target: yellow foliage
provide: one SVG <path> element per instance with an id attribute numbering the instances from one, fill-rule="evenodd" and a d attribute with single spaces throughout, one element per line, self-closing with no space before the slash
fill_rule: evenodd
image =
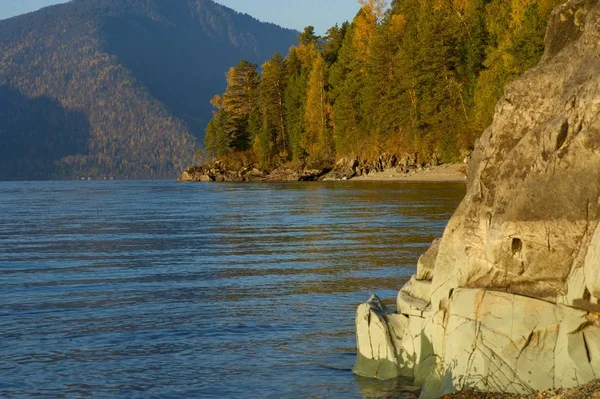
<path id="1" fill-rule="evenodd" d="M 467 6 L 467 0 L 454 0 L 450 3 L 452 3 L 454 9 L 462 11 L 466 10 Z"/>
<path id="2" fill-rule="evenodd" d="M 375 16 L 378 21 L 383 17 L 385 13 L 385 9 L 387 6 L 387 0 L 358 0 L 363 10 Z"/>
<path id="3" fill-rule="evenodd" d="M 516 28 L 520 26 L 524 17 L 526 11 L 530 4 L 537 0 L 511 0 L 511 27 Z"/>
<path id="4" fill-rule="evenodd" d="M 304 147 L 316 159 L 323 160 L 332 156 L 332 143 L 328 126 L 328 110 L 325 91 L 326 81 L 326 66 L 322 56 L 319 55 L 315 60 L 308 81 L 305 118 L 306 133 Z"/>
<path id="5" fill-rule="evenodd" d="M 391 18 L 388 24 L 388 28 L 393 37 L 399 37 L 404 33 L 406 25 L 406 18 L 401 14 L 396 14 L 391 17 Z"/>
<path id="6" fill-rule="evenodd" d="M 304 67 L 311 65 L 315 59 L 319 56 L 319 52 L 314 45 L 310 44 L 301 44 L 295 47 L 296 54 L 298 58 Z"/>
<path id="7" fill-rule="evenodd" d="M 217 94 L 210 100 L 210 103 L 211 105 L 219 110 L 222 110 L 224 107 L 223 103 L 223 99 L 221 95 Z"/>
<path id="8" fill-rule="evenodd" d="M 370 45 L 376 31 L 378 22 L 383 18 L 387 4 L 387 0 L 359 0 L 361 7 L 361 11 L 354 20 L 354 29 L 353 44 L 356 56 L 356 58 L 364 63 L 366 62 L 370 55 Z"/>

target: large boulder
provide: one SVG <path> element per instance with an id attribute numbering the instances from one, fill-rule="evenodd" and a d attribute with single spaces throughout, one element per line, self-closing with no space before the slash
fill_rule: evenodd
<path id="1" fill-rule="evenodd" d="M 424 384 L 422 397 L 435 397 L 468 387 L 486 391 L 525 393 L 552 388 L 572 387 L 600 377 L 600 77 L 600 3 L 596 0 L 571 0 L 553 11 L 546 37 L 546 51 L 539 65 L 509 85 L 497 106 L 493 122 L 477 143 L 469 165 L 467 195 L 448 224 L 438 248 L 433 248 L 421 259 L 417 274 L 399 293 L 397 314 L 405 317 L 404 330 L 417 332 L 409 345 L 404 338 L 391 343 L 400 359 L 414 359 L 413 375 L 418 383 Z M 415 348 L 426 348 L 431 354 L 422 356 Z"/>
<path id="2" fill-rule="evenodd" d="M 395 343 L 401 343 L 407 329 L 408 317 L 389 311 L 377 296 L 373 295 L 367 302 L 359 306 L 356 317 L 357 335 L 357 360 L 353 369 L 355 374 L 365 377 L 371 377 L 384 380 L 402 376 L 411 376 L 414 363 L 413 359 L 403 358 L 403 349 Z"/>

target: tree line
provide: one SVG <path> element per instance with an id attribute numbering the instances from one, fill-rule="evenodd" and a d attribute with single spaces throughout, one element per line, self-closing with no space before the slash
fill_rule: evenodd
<path id="1" fill-rule="evenodd" d="M 277 53 L 260 67 L 243 60 L 227 72 L 227 91 L 212 98 L 213 116 L 206 130 L 205 147 L 207 157 L 221 159 L 242 154 L 245 158 L 268 170 L 289 162 L 310 163 L 331 163 L 343 157 L 372 159 L 384 153 L 410 154 L 422 161 L 437 159 L 444 162 L 457 160 L 472 149 L 475 140 L 491 121 L 496 103 L 502 94 L 506 83 L 536 64 L 543 53 L 545 28 L 551 11 L 562 0 L 393 0 L 390 5 L 384 0 L 359 0 L 361 9 L 352 21 L 332 27 L 324 37 L 316 36 L 313 27 L 307 27 L 285 57 Z"/>

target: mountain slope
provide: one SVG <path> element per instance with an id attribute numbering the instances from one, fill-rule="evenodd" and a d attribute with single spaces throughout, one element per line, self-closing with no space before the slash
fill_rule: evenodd
<path id="1" fill-rule="evenodd" d="M 295 40 L 297 32 L 261 22 L 208 0 L 75 0 L 55 6 L 0 22 L 0 172 L 0 179 L 27 179 L 72 178 L 79 176 L 107 176 L 138 178 L 175 176 L 191 159 L 210 115 L 209 99 L 224 88 L 226 70 L 242 57 L 259 64 L 276 51 L 284 52 Z"/>

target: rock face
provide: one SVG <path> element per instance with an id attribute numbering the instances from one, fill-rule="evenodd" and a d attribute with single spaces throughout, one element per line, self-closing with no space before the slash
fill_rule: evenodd
<path id="1" fill-rule="evenodd" d="M 374 370 L 380 360 L 398 365 L 396 375 L 413 375 L 417 384 L 423 384 L 422 397 L 432 398 L 464 388 L 515 393 L 528 393 L 551 388 L 573 387 L 600 377 L 600 78 L 600 3 L 596 0 L 572 0 L 553 11 L 546 38 L 546 52 L 539 65 L 511 84 L 498 104 L 493 122 L 479 141 L 470 161 L 467 195 L 451 219 L 439 244 L 420 259 L 417 273 L 398 295 L 397 314 L 387 313 L 380 323 L 393 333 L 392 351 L 397 357 L 384 356 L 386 341 L 374 334 L 366 344 L 364 337 L 377 310 L 362 306 L 357 316 L 357 327 L 359 359 L 356 370 L 360 375 L 381 378 Z M 390 323 L 397 318 L 404 321 L 397 326 Z M 381 350 L 375 352 L 364 349 L 380 346 Z"/>

